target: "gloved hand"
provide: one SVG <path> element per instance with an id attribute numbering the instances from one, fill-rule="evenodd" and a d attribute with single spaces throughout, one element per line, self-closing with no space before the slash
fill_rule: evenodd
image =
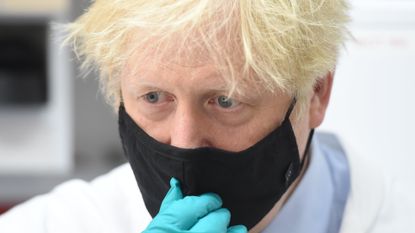
<path id="1" fill-rule="evenodd" d="M 233 226 L 228 228 L 230 220 L 230 213 L 227 209 L 221 208 L 222 204 L 222 200 L 218 195 L 211 193 L 203 194 L 199 196 L 187 196 L 183 198 L 182 192 L 179 186 L 179 182 L 173 177 L 170 181 L 171 188 L 166 195 L 161 205 L 159 212 L 151 222 L 143 233 L 226 233 L 247 233 L 246 227 L 242 225 Z"/>

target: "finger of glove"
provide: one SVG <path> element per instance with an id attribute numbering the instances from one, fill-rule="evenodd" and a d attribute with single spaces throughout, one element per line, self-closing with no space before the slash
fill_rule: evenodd
<path id="1" fill-rule="evenodd" d="M 211 212 L 207 215 L 199 220 L 190 230 L 190 232 L 221 233 L 227 233 L 228 227 L 230 220 L 231 215 L 229 211 L 226 209 L 222 208 Z"/>
<path id="2" fill-rule="evenodd" d="M 227 233 L 246 233 L 248 232 L 247 228 L 243 225 L 237 225 L 230 227 L 227 229 Z"/>
<path id="3" fill-rule="evenodd" d="M 209 193 L 198 196 L 187 196 L 180 200 L 174 202 L 167 208 L 162 213 L 161 217 L 172 224 L 176 225 L 179 229 L 186 230 L 190 229 L 201 218 L 207 215 L 207 214 L 220 208 L 222 204 L 222 199 L 217 195 L 212 193 Z"/>
<path id="4" fill-rule="evenodd" d="M 182 192 L 180 188 L 180 183 L 177 179 L 173 178 L 171 178 L 170 183 L 171 188 L 169 190 L 161 204 L 160 211 L 158 212 L 162 212 L 163 211 L 175 201 L 179 200 L 183 198 L 183 196 Z"/>

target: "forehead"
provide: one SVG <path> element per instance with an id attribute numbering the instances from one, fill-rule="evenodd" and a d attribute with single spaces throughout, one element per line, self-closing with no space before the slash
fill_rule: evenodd
<path id="1" fill-rule="evenodd" d="M 141 77 L 150 73 L 158 73 L 161 75 L 163 72 L 167 74 L 185 70 L 186 75 L 182 75 L 183 81 L 187 81 L 184 77 L 200 77 L 199 72 L 204 72 L 215 73 L 226 86 L 229 90 L 240 91 L 244 85 L 252 86 L 260 82 L 255 77 L 252 72 L 244 71 L 243 67 L 246 66 L 242 46 L 238 37 L 238 33 L 233 33 L 230 27 L 224 27 L 212 29 L 214 22 L 210 22 L 210 24 L 204 24 L 189 30 L 185 29 L 179 30 L 175 32 L 167 33 L 162 36 L 158 35 L 150 36 L 143 35 L 143 31 L 136 30 L 127 44 L 126 49 L 128 54 L 126 59 L 127 63 L 126 69 L 129 74 L 135 77 Z M 142 38 L 146 38 L 146 43 L 143 43 Z M 212 31 L 207 38 L 207 36 L 210 31 Z"/>
<path id="2" fill-rule="evenodd" d="M 146 57 L 146 59 L 141 59 L 141 54 L 130 57 L 126 70 L 125 78 L 131 86 L 152 85 L 171 88 L 175 86 L 190 87 L 196 90 L 214 90 L 224 92 L 229 95 L 247 96 L 252 97 L 268 91 L 256 82 L 254 77 L 243 73 L 239 70 L 235 70 L 232 77 L 226 72 L 208 59 L 196 58 L 197 55 L 193 55 L 195 58 L 195 62 L 188 60 L 171 60 L 165 59 L 161 60 L 153 57 Z"/>

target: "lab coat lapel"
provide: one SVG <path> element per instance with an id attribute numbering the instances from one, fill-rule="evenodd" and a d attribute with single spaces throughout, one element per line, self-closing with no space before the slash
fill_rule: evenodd
<path id="1" fill-rule="evenodd" d="M 366 158 L 358 155 L 348 154 L 347 152 L 351 173 L 351 188 L 345 211 L 340 233 L 367 233 L 372 231 L 373 226 L 374 226 L 384 204 L 386 196 L 387 178 L 382 171 Z"/>

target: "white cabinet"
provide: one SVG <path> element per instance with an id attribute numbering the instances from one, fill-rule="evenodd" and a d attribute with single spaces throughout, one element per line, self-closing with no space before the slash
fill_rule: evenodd
<path id="1" fill-rule="evenodd" d="M 7 28 L 24 26 L 29 29 L 33 25 L 43 25 L 48 29 L 44 31 L 45 42 L 44 54 L 34 59 L 45 59 L 46 63 L 47 97 L 45 102 L 34 104 L 13 104 L 13 100 L 8 104 L 0 104 L 0 175 L 19 174 L 62 174 L 69 171 L 72 167 L 73 162 L 72 111 L 72 70 L 70 66 L 70 56 L 66 49 L 61 48 L 49 26 L 49 22 L 61 17 L 68 9 L 69 1 L 57 0 L 38 0 L 34 1 L 14 0 L 0 0 L 0 28 L 4 29 L 0 33 L 0 39 L 10 36 L 10 32 Z M 14 75 L 17 80 L 19 73 L 7 71 L 7 65 L 0 65 L 0 85 L 14 96 L 23 92 L 24 81 L 18 85 L 11 85 L 10 75 Z M 16 43 L 20 43 L 30 45 L 30 35 L 24 35 L 25 32 L 23 28 L 20 35 L 16 36 Z M 21 71 L 28 69 L 25 64 L 18 64 Z M 28 51 L 23 48 L 21 52 Z M 33 56 L 28 53 L 27 56 Z"/>

